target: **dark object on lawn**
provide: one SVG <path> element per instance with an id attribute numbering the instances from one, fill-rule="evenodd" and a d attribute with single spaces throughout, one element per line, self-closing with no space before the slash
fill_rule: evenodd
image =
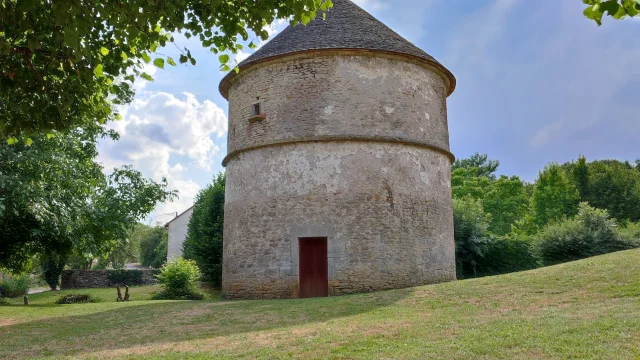
<path id="1" fill-rule="evenodd" d="M 5 291 L 0 285 L 0 298 L 2 298 L 6 297 L 5 292 Z"/>
<path id="2" fill-rule="evenodd" d="M 125 286 L 125 295 L 123 299 L 121 292 L 120 287 L 117 287 L 117 297 L 116 301 L 118 302 L 123 301 L 123 302 L 128 301 L 130 301 L 129 291 L 129 287 L 127 286 Z"/>
<path id="3" fill-rule="evenodd" d="M 24 305 L 29 305 L 28 298 L 28 296 L 24 296 Z"/>
<path id="4" fill-rule="evenodd" d="M 89 294 L 68 294 L 60 297 L 56 302 L 56 304 L 70 304 L 89 303 L 93 303 L 100 302 L 101 299 L 94 297 Z"/>

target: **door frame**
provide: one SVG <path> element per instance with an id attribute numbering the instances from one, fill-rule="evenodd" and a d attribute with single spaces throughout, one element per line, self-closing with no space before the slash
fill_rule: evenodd
<path id="1" fill-rule="evenodd" d="M 300 284 L 299 273 L 299 238 L 327 238 L 327 251 L 328 273 L 329 297 L 334 295 L 332 283 L 335 281 L 335 276 L 339 269 L 339 265 L 341 261 L 346 255 L 346 248 L 344 244 L 338 244 L 335 230 L 333 226 L 327 225 L 306 225 L 302 224 L 293 227 L 291 232 L 290 243 L 290 250 L 291 268 L 287 272 L 290 276 L 295 278 L 292 290 L 291 296 L 295 298 L 299 298 L 299 288 Z"/>

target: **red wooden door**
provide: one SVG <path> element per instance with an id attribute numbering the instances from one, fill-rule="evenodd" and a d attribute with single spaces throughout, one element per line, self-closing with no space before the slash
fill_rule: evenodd
<path id="1" fill-rule="evenodd" d="M 301 238 L 299 241 L 299 271 L 300 293 L 300 298 L 324 297 L 328 297 L 328 269 L 327 246 L 327 238 Z"/>

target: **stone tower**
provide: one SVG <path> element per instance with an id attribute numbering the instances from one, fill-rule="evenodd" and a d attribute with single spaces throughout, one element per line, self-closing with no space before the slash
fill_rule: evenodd
<path id="1" fill-rule="evenodd" d="M 446 98 L 454 91 L 455 79 L 451 72 L 429 55 L 404 39 L 349 0 L 333 0 L 334 6 L 323 21 L 321 16 L 307 25 L 290 26 L 241 64 L 239 73 L 231 72 L 221 82 L 220 91 L 229 102 L 228 156 L 224 159 L 227 174 L 224 233 L 223 296 L 227 298 L 289 298 L 335 295 L 414 286 L 456 279 L 455 268 L 450 171 L 453 156 L 449 150 Z"/>

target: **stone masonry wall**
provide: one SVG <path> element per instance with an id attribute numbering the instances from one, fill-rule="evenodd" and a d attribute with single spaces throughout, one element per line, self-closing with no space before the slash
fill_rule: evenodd
<path id="1" fill-rule="evenodd" d="M 292 141 L 333 138 L 373 138 L 418 143 L 449 151 L 449 140 L 446 103 L 447 85 L 441 76 L 418 65 L 387 58 L 348 56 L 328 56 L 273 63 L 253 71 L 248 71 L 241 75 L 229 92 L 229 114 L 228 153 L 263 145 Z M 252 105 L 262 103 L 266 119 L 254 122 L 248 121 L 251 116 Z"/>
<path id="2" fill-rule="evenodd" d="M 61 277 L 61 283 L 60 288 L 64 289 L 101 288 L 116 286 L 110 282 L 107 275 L 114 270 L 64 270 Z M 157 270 L 148 270 L 128 270 L 131 271 L 138 271 L 142 272 L 143 284 L 147 285 L 157 283 L 156 279 L 153 275 L 157 274 Z"/>
<path id="3" fill-rule="evenodd" d="M 328 250 L 330 295 L 335 295 L 414 286 L 455 279 L 455 267 L 450 180 L 450 160 L 445 155 L 422 148 L 388 143 L 336 142 L 295 144 L 283 147 L 270 147 L 244 153 L 229 163 L 227 171 L 224 241 L 223 295 L 228 298 L 283 298 L 296 297 L 298 293 L 298 239 L 305 237 L 328 237 Z"/>
<path id="4" fill-rule="evenodd" d="M 229 92 L 230 106 L 224 234 L 223 296 L 227 298 L 289 298 L 298 296 L 298 239 L 306 237 L 328 237 L 329 293 L 335 295 L 414 286 L 455 279 L 455 255 L 450 176 L 451 161 L 446 110 L 447 87 L 441 76 L 421 66 L 387 58 L 347 56 L 328 56 L 286 61 L 241 74 Z M 251 104 L 261 101 L 266 116 L 265 120 L 249 121 Z"/>

